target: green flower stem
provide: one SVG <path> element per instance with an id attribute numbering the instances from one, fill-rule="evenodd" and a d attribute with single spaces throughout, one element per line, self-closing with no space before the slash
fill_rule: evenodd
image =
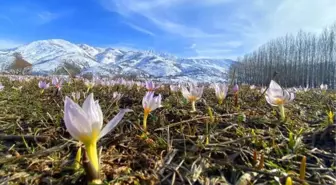
<path id="1" fill-rule="evenodd" d="M 285 119 L 285 110 L 283 105 L 279 105 L 279 107 L 281 119 L 283 122 Z"/>

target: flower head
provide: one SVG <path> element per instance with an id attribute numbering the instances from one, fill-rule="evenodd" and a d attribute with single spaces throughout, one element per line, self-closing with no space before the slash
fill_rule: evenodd
<path id="1" fill-rule="evenodd" d="M 115 101 L 119 101 L 123 96 L 124 95 L 118 92 L 113 92 L 113 100 Z"/>
<path id="2" fill-rule="evenodd" d="M 224 100 L 227 95 L 228 90 L 228 86 L 225 84 L 215 84 L 214 87 L 216 96 L 219 101 L 219 104 L 221 104 L 223 100 Z"/>
<path id="3" fill-rule="evenodd" d="M 72 92 L 71 94 L 72 98 L 76 101 L 78 101 L 80 98 L 81 93 L 77 91 L 78 92 Z"/>
<path id="4" fill-rule="evenodd" d="M 274 81 L 272 80 L 267 91 L 265 96 L 268 103 L 273 106 L 277 106 L 286 104 L 294 100 L 295 96 L 295 94 L 286 90 L 282 89 L 281 86 Z"/>
<path id="5" fill-rule="evenodd" d="M 180 89 L 181 88 L 177 85 L 170 85 L 170 91 L 173 92 L 178 92 Z"/>
<path id="6" fill-rule="evenodd" d="M 144 110 L 143 128 L 145 130 L 147 130 L 147 118 L 150 112 L 160 107 L 162 107 L 161 102 L 161 95 L 159 94 L 158 96 L 154 97 L 154 92 L 152 91 L 148 91 L 143 98 L 142 103 Z"/>
<path id="7" fill-rule="evenodd" d="M 95 83 L 92 79 L 92 81 L 86 79 L 84 82 L 85 86 L 89 89 L 94 88 L 92 87 L 96 84 Z"/>
<path id="8" fill-rule="evenodd" d="M 145 96 L 143 98 L 142 103 L 145 113 L 147 113 L 147 114 L 152 111 L 160 107 L 162 107 L 161 102 L 162 101 L 161 94 L 158 94 L 160 95 L 154 97 L 154 92 L 147 92 Z"/>
<path id="9" fill-rule="evenodd" d="M 255 85 L 251 85 L 250 88 L 250 90 L 252 90 L 256 89 L 256 86 Z"/>
<path id="10" fill-rule="evenodd" d="M 238 93 L 239 89 L 239 88 L 238 84 L 235 84 L 232 90 L 233 90 L 234 93 Z"/>
<path id="11" fill-rule="evenodd" d="M 327 90 L 328 89 L 328 85 L 327 84 L 323 84 L 323 82 L 320 86 L 320 89 L 323 90 Z"/>
<path id="12" fill-rule="evenodd" d="M 202 96 L 204 87 L 202 86 L 203 87 L 198 87 L 194 84 L 193 83 L 189 83 L 189 90 L 187 87 L 183 86 L 182 85 L 181 90 L 183 97 L 184 97 L 190 101 L 193 102 L 200 99 Z"/>
<path id="13" fill-rule="evenodd" d="M 56 77 L 53 77 L 52 82 L 53 85 L 59 90 L 62 88 L 63 80 Z"/>
<path id="14" fill-rule="evenodd" d="M 98 101 L 94 101 L 92 92 L 85 100 L 81 107 L 70 99 L 69 97 L 65 97 L 64 112 L 64 120 L 67 130 L 73 138 L 82 142 L 85 146 L 88 152 L 88 157 L 97 172 L 99 168 L 96 145 L 97 141 L 108 133 L 114 128 L 115 128 L 120 121 L 123 117 L 125 113 L 132 110 L 124 109 L 120 110 L 118 114 L 102 129 L 103 123 L 103 114 Z"/>
<path id="15" fill-rule="evenodd" d="M 39 81 L 38 83 L 38 87 L 41 89 L 45 89 L 49 88 L 50 84 L 50 83 L 45 82 L 47 81 Z"/>
<path id="16" fill-rule="evenodd" d="M 149 91 L 154 91 L 159 88 L 159 87 L 160 86 L 156 87 L 153 81 L 147 81 L 145 82 L 145 86 L 148 92 Z"/>

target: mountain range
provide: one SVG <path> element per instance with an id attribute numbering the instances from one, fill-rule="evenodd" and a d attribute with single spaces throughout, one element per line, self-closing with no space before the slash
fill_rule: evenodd
<path id="1" fill-rule="evenodd" d="M 14 53 L 20 53 L 25 60 L 32 64 L 32 74 L 53 74 L 64 66 L 72 66 L 78 69 L 81 74 L 91 73 L 97 75 L 118 76 L 136 76 L 137 78 L 179 81 L 182 80 L 194 80 L 203 82 L 226 81 L 229 67 L 235 62 L 229 59 L 204 59 L 182 58 L 163 53 L 157 53 L 153 51 L 146 51 L 126 50 L 114 48 L 107 48 L 95 47 L 85 44 L 75 44 L 65 40 L 59 39 L 49 39 L 36 41 L 15 48 L 0 50 L 0 69 L 5 72 L 14 60 Z"/>

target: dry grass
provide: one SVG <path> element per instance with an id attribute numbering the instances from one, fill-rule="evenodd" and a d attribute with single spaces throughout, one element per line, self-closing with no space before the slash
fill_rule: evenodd
<path id="1" fill-rule="evenodd" d="M 326 124 L 326 110 L 336 110 L 336 93 L 331 91 L 323 95 L 317 92 L 298 93 L 294 103 L 286 106 L 287 122 L 279 122 L 277 110 L 266 103 L 263 97 L 258 101 L 260 94 L 255 91 L 251 91 L 243 87 L 239 96 L 239 108 L 233 107 L 233 97 L 229 96 L 222 106 L 217 105 L 213 90 L 206 89 L 203 97 L 206 101 L 197 102 L 198 113 L 189 113 L 190 105 L 183 100 L 180 94 L 176 95 L 170 93 L 168 88 L 158 91 L 163 97 L 163 108 L 154 111 L 148 118 L 149 134 L 147 138 L 141 137 L 142 132 L 141 125 L 143 116 L 141 102 L 145 89 L 139 91 L 135 89 L 129 90 L 121 86 L 108 87 L 98 86 L 92 89 L 96 100 L 98 98 L 104 114 L 105 123 L 116 115 L 119 108 L 131 108 L 135 112 L 127 113 L 117 128 L 112 132 L 100 140 L 99 144 L 102 148 L 101 159 L 102 164 L 101 176 L 106 184 L 235 184 L 243 178 L 251 178 L 252 184 L 285 184 L 285 178 L 289 174 L 298 184 L 300 163 L 302 156 L 307 156 L 307 166 L 305 178 L 308 184 L 333 184 L 336 177 L 335 125 Z M 63 98 L 74 91 L 86 91 L 84 84 L 78 81 L 63 87 L 62 94 L 57 94 L 51 89 L 46 90 L 44 94 L 40 94 L 36 79 L 29 82 L 11 82 L 2 77 L 1 81 L 6 88 L 0 94 L 0 184 L 86 184 L 84 169 L 75 171 L 71 168 L 78 145 L 72 140 L 63 123 Z M 111 104 L 114 90 L 125 94 L 118 106 Z M 211 139 L 209 144 L 205 145 L 206 123 L 210 123 L 210 131 Z M 214 110 L 215 122 L 211 124 L 208 114 L 207 104 Z M 293 144 L 288 141 L 290 130 L 296 138 Z M 22 90 L 11 89 L 22 85 Z M 257 160 L 253 160 L 254 154 L 262 154 L 257 156 Z M 260 164 L 261 155 L 265 163 Z M 79 103 L 84 102 L 82 97 Z M 246 120 L 242 119 L 246 115 Z"/>

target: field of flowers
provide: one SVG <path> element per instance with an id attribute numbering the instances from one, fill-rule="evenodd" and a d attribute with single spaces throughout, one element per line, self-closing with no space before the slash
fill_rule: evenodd
<path id="1" fill-rule="evenodd" d="M 275 81 L 271 81 L 268 87 L 257 87 L 253 85 L 234 85 L 218 84 L 206 85 L 189 83 L 181 84 L 162 84 L 158 82 L 138 82 L 121 79 L 98 79 L 86 80 L 81 78 L 17 76 L 0 76 L 0 184 L 122 184 L 138 184 L 142 185 L 167 184 L 229 184 L 236 185 L 259 184 L 305 184 L 316 185 L 336 183 L 336 126 L 335 122 L 336 92 L 323 85 L 319 89 L 297 88 L 284 89 Z"/>

